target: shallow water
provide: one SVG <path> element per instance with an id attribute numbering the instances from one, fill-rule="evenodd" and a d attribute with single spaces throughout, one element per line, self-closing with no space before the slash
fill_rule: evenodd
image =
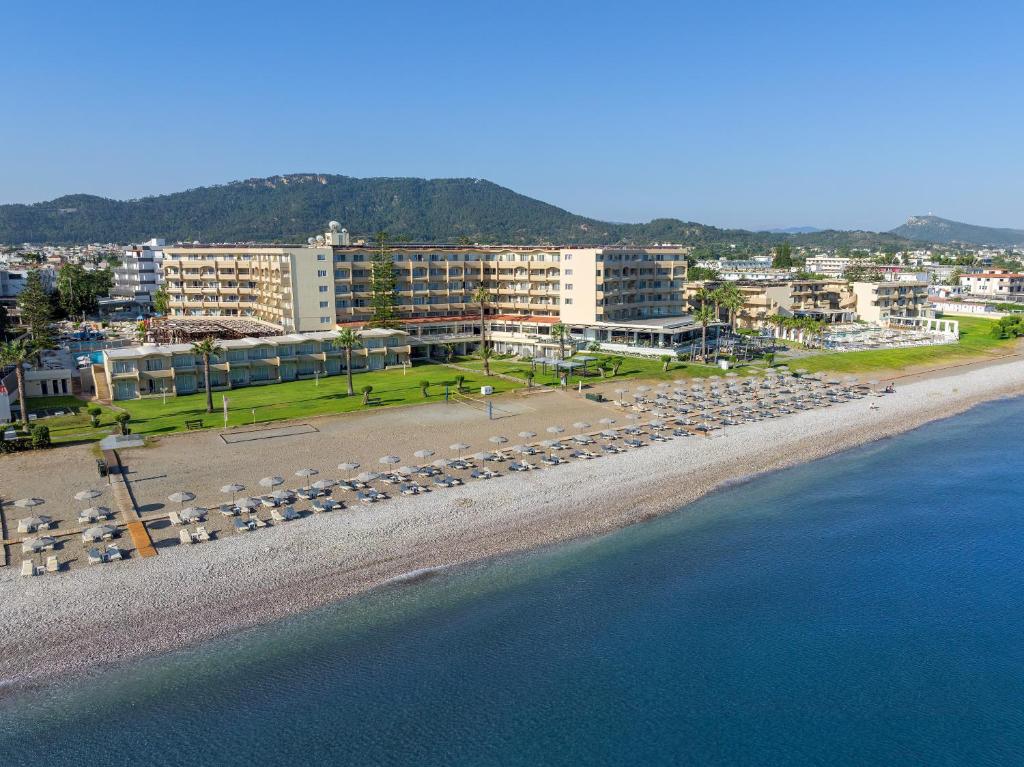
<path id="1" fill-rule="evenodd" d="M 1018 440 L 1024 400 L 996 402 L 899 437 L 729 488 L 669 516 L 603 537 L 446 573 L 410 585 L 396 586 L 307 615 L 0 703 L 0 765 L 150 764 L 154 765 L 343 764 L 363 765 L 794 764 L 1013 764 L 1024 754 L 1024 530 L 1024 453 Z"/>

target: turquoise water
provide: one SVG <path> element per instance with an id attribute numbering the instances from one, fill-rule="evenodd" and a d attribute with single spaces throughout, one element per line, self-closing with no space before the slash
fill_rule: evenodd
<path id="1" fill-rule="evenodd" d="M 1024 508 L 1019 495 L 1024 466 L 1019 437 L 1024 401 L 993 403 L 913 433 L 725 490 L 662 519 L 615 534 L 459 571 L 411 586 L 390 589 L 275 625 L 0 703 L 0 763 L 15 765 L 253 765 L 541 765 L 724 764 L 753 765 L 992 765 L 1024 762 Z"/>

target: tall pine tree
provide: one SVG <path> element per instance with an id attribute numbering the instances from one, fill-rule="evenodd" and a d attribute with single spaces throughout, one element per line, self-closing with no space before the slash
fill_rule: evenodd
<path id="1" fill-rule="evenodd" d="M 44 287 L 38 270 L 30 270 L 27 275 L 25 285 L 17 298 L 17 305 L 22 323 L 28 327 L 33 343 L 33 347 L 37 350 L 53 348 L 56 344 L 56 339 L 52 326 L 53 319 L 51 298 Z"/>
<path id="2" fill-rule="evenodd" d="M 371 303 L 373 310 L 373 315 L 369 323 L 371 327 L 380 328 L 393 328 L 397 326 L 395 294 L 396 282 L 393 263 L 390 250 L 387 245 L 389 235 L 381 230 L 376 236 L 378 247 L 373 259 L 371 267 Z"/>

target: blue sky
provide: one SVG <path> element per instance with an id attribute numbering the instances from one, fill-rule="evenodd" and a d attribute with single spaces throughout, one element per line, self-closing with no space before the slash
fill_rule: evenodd
<path id="1" fill-rule="evenodd" d="M 670 216 L 723 226 L 760 227 L 805 225 L 884 229 L 925 211 L 985 225 L 1024 226 L 1024 98 L 1024 4 L 1005 2 L 644 2 L 618 3 L 536 2 L 248 3 L 244 9 L 187 1 L 171 3 L 10 3 L 5 10 L 0 69 L 0 202 L 33 202 L 77 191 L 126 198 L 276 173 L 317 171 L 358 176 L 482 177 L 585 215 L 624 222 Z"/>

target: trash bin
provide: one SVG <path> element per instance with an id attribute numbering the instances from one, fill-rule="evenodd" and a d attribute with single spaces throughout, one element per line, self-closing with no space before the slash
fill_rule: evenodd
<path id="1" fill-rule="evenodd" d="M 489 385 L 483 385 L 480 390 L 481 395 L 492 395 L 494 391 L 493 386 Z"/>

